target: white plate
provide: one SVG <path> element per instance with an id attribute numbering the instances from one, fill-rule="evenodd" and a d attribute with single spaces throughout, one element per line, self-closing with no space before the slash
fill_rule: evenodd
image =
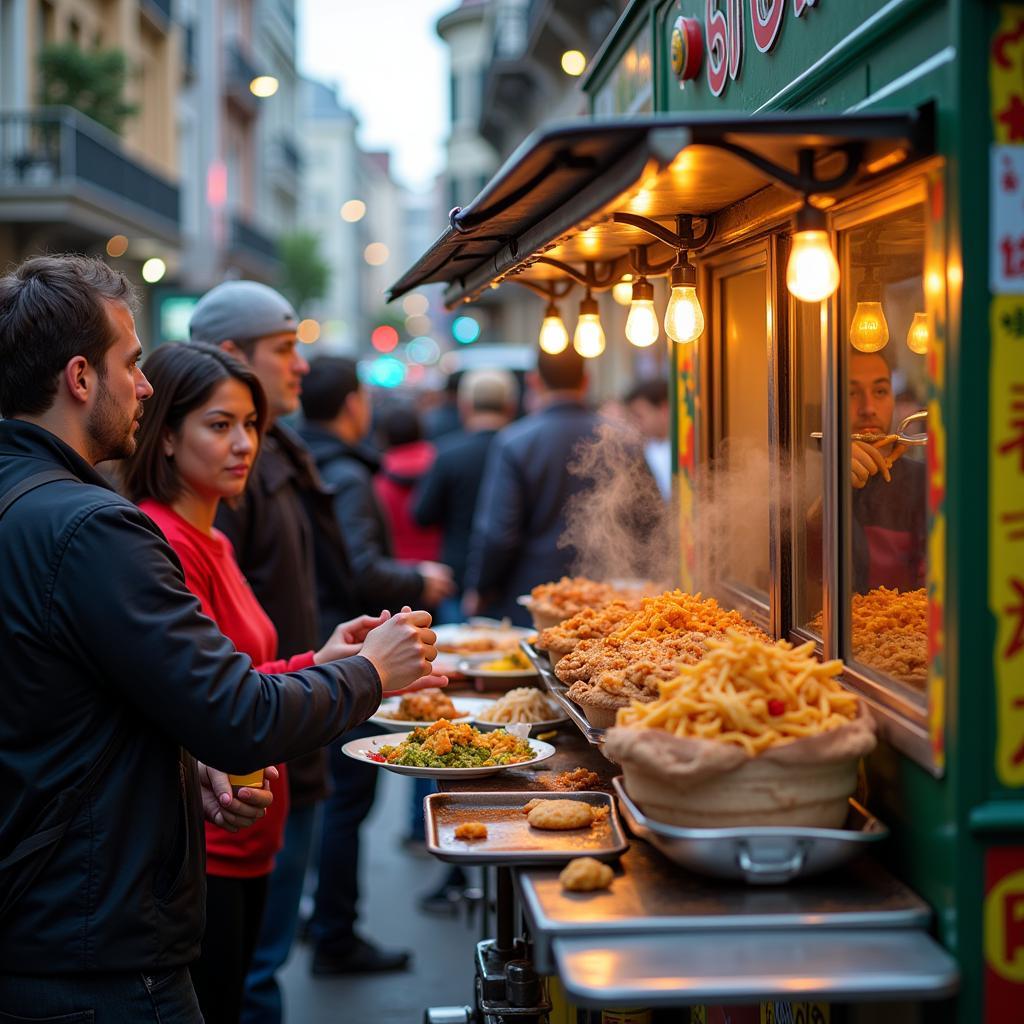
<path id="1" fill-rule="evenodd" d="M 466 623 L 445 624 L 434 627 L 439 643 L 458 643 L 461 638 L 481 633 L 492 633 L 508 634 L 509 643 L 491 651 L 467 653 L 439 651 L 434 664 L 435 671 L 448 672 L 462 671 L 458 668 L 459 663 L 491 660 L 505 653 L 518 650 L 519 640 L 533 635 L 535 630 L 505 624 L 497 620 L 473 619 Z"/>
<path id="2" fill-rule="evenodd" d="M 527 724 L 530 726 L 531 734 L 537 734 L 556 727 L 567 721 L 568 717 L 563 715 L 559 718 L 530 723 L 515 723 L 518 724 Z M 473 717 L 473 725 L 481 731 L 493 731 L 497 729 L 504 728 L 511 723 L 500 723 L 490 722 L 483 720 L 478 717 Z"/>
<path id="3" fill-rule="evenodd" d="M 397 711 L 401 697 L 388 697 L 383 700 L 378 710 L 369 721 L 392 732 L 400 732 L 407 733 L 413 729 L 429 725 L 434 723 L 412 720 L 400 720 L 384 716 L 380 713 Z M 450 721 L 469 722 L 481 711 L 486 709 L 493 701 L 485 698 L 453 696 L 452 701 L 457 711 L 465 712 Z"/>
<path id="4" fill-rule="evenodd" d="M 529 760 L 513 765 L 500 765 L 484 767 L 460 768 L 438 768 L 414 767 L 374 761 L 365 755 L 387 745 L 398 745 L 409 737 L 409 733 L 368 737 L 350 741 L 342 747 L 342 753 L 358 761 L 376 765 L 399 774 L 416 777 L 440 779 L 455 778 L 471 778 L 491 775 L 512 768 L 526 767 L 547 759 L 555 753 L 555 748 L 551 744 L 533 739 L 526 740 L 534 751 L 535 756 Z"/>
<path id="5" fill-rule="evenodd" d="M 537 677 L 538 673 L 532 666 L 525 669 L 509 670 L 487 669 L 480 664 L 464 659 L 458 663 L 458 671 L 468 676 L 472 676 L 484 679 L 527 679 Z M 497 660 L 496 657 L 484 660 Z"/>

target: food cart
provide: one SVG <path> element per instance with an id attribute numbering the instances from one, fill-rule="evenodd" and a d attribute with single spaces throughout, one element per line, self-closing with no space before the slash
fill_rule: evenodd
<path id="1" fill-rule="evenodd" d="M 946 0 L 674 0 L 670 3 L 633 0 L 592 63 L 585 88 L 594 117 L 546 127 L 525 141 L 477 197 L 452 213 L 448 230 L 392 288 L 392 298 L 428 282 L 444 282 L 452 308 L 492 287 L 523 286 L 523 302 L 536 302 L 541 346 L 562 346 L 577 308 L 576 348 L 591 356 L 608 346 L 668 345 L 674 410 L 674 483 L 681 547 L 677 580 L 684 589 L 712 580 L 715 594 L 778 638 L 816 641 L 823 656 L 845 659 L 844 683 L 870 704 L 883 742 L 867 761 L 869 807 L 892 831 L 866 875 L 826 876 L 836 888 L 733 892 L 685 880 L 641 842 L 624 859 L 629 892 L 616 902 L 560 900 L 543 870 L 519 869 L 515 877 L 541 970 L 561 979 L 553 989 L 575 1007 L 690 1007 L 691 1020 L 715 1020 L 710 1004 L 760 1003 L 760 1018 L 883 1020 L 882 1010 L 838 1008 L 859 1003 L 905 1003 L 904 1017 L 963 1022 L 1024 1020 L 1024 418 L 1024 5 Z M 919 485 L 889 492 L 893 518 L 864 522 L 857 466 L 881 431 Z M 919 589 L 921 628 L 886 646 L 865 595 L 880 593 L 886 542 L 896 596 Z M 863 357 L 874 354 L 891 387 L 891 421 L 858 431 Z M 608 290 L 629 279 L 636 313 L 621 337 L 600 331 Z M 551 1020 L 574 1021 L 557 997 Z"/>

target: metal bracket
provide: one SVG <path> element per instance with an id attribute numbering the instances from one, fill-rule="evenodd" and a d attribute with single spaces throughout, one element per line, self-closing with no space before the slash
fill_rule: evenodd
<path id="1" fill-rule="evenodd" d="M 517 284 L 552 302 L 562 299 L 575 287 L 572 281 L 564 282 L 564 287 L 560 288 L 554 283 L 547 287 L 539 283 L 509 275 L 504 280 Z"/>
<path id="2" fill-rule="evenodd" d="M 790 170 L 743 146 L 721 139 L 698 139 L 701 144 L 721 149 L 734 154 L 775 180 L 806 196 L 832 192 L 848 184 L 857 174 L 864 152 L 864 143 L 859 141 L 848 142 L 832 150 L 843 153 L 847 163 L 839 173 L 828 179 L 818 179 L 815 170 L 816 150 L 812 148 L 803 148 L 798 151 L 798 170 L 796 175 Z"/>
<path id="3" fill-rule="evenodd" d="M 717 222 L 713 216 L 701 216 L 705 224 L 704 229 L 700 235 L 695 235 L 693 228 L 695 214 L 680 214 L 676 216 L 676 228 L 674 232 L 653 219 L 630 213 L 618 212 L 611 215 L 612 222 L 628 225 L 643 231 L 676 250 L 698 251 L 706 246 L 714 236 Z"/>

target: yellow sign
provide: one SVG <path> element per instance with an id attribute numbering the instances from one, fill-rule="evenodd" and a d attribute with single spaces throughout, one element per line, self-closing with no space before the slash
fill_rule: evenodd
<path id="1" fill-rule="evenodd" d="M 1002 878 L 986 895 L 984 907 L 984 938 L 985 956 L 988 967 L 1003 979 L 1016 983 L 1024 983 L 1024 870 L 1019 870 Z"/>

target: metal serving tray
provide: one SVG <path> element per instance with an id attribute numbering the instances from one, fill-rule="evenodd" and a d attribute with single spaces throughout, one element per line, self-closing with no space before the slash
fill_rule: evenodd
<path id="1" fill-rule="evenodd" d="M 539 651 L 526 640 L 521 640 L 520 647 L 537 672 L 551 698 L 556 701 L 589 742 L 601 748 L 602 754 L 606 730 L 592 726 L 578 705 L 566 696 L 567 688 L 554 673 L 546 653 Z"/>
<path id="2" fill-rule="evenodd" d="M 468 864 L 535 865 L 563 864 L 576 857 L 587 856 L 602 860 L 614 860 L 628 849 L 628 842 L 619 820 L 614 799 L 610 794 L 598 792 L 518 792 L 434 793 L 424 799 L 426 842 L 428 851 L 443 861 Z M 586 828 L 563 831 L 540 830 L 530 826 L 521 808 L 533 798 L 542 800 L 563 799 L 579 800 L 593 806 L 610 808 L 604 821 Z M 455 826 L 472 821 L 481 822 L 487 826 L 488 834 L 485 839 L 471 841 L 454 839 Z"/>
<path id="3" fill-rule="evenodd" d="M 662 824 L 647 818 L 629 797 L 620 775 L 612 781 L 624 819 L 633 833 L 649 842 L 674 862 L 697 873 L 759 885 L 782 884 L 794 879 L 828 871 L 851 859 L 888 835 L 887 827 L 852 799 L 846 829 L 831 829 L 796 827 L 768 827 L 693 829 Z"/>

